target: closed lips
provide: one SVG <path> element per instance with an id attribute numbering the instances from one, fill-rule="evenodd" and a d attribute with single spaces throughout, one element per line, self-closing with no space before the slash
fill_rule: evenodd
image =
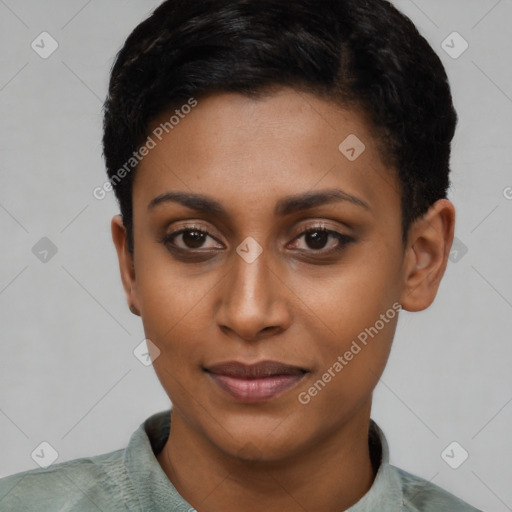
<path id="1" fill-rule="evenodd" d="M 229 361 L 210 366 L 205 368 L 207 372 L 218 375 L 223 375 L 235 378 L 244 379 L 260 379 L 284 375 L 303 375 L 307 370 L 294 366 L 275 361 L 264 361 L 253 364 L 246 364 L 235 361 Z"/>

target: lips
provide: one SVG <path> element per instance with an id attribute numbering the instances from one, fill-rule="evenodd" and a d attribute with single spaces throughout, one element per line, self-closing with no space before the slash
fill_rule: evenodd
<path id="1" fill-rule="evenodd" d="M 257 379 L 270 377 L 280 375 L 302 375 L 307 371 L 298 367 L 289 365 L 275 361 L 264 361 L 250 365 L 234 361 L 230 361 L 211 366 L 206 369 L 209 373 L 228 376 L 243 379 Z"/>
<path id="2" fill-rule="evenodd" d="M 306 374 L 307 370 L 275 361 L 264 361 L 250 365 L 234 361 L 229 361 L 204 368 L 216 385 L 237 400 L 248 403 L 259 402 L 275 398 L 294 387 Z"/>

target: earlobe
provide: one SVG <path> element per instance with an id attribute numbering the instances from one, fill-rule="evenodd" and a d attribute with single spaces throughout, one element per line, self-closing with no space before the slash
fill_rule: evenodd
<path id="1" fill-rule="evenodd" d="M 126 229 L 120 215 L 112 217 L 111 226 L 112 237 L 117 253 L 121 278 L 127 301 L 131 311 L 136 315 L 140 315 L 139 309 L 137 305 L 136 286 L 135 270 L 132 256 L 129 250 L 127 242 Z"/>
<path id="2" fill-rule="evenodd" d="M 436 201 L 424 216 L 414 222 L 410 229 L 404 261 L 404 286 L 401 298 L 402 308 L 408 311 L 420 311 L 429 307 L 435 298 L 442 278 L 445 272 L 454 234 L 455 216 L 455 210 L 453 204 L 445 199 Z"/>

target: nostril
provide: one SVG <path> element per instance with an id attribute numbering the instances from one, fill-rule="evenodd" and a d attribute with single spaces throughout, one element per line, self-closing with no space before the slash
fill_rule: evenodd
<path id="1" fill-rule="evenodd" d="M 280 332 L 281 328 L 278 326 L 268 326 L 264 328 L 259 332 L 265 333 L 272 332 L 276 333 Z"/>

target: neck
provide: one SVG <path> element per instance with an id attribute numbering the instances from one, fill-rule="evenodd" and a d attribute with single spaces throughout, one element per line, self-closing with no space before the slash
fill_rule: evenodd
<path id="1" fill-rule="evenodd" d="M 370 489 L 375 476 L 370 457 L 368 442 L 368 433 L 370 414 L 370 403 L 360 414 L 331 434 L 292 457 L 279 461 L 248 461 L 228 455 L 194 430 L 189 427 L 177 410 L 173 410 L 169 438 L 157 459 L 171 482 L 185 500 L 202 512 L 233 512 L 241 510 L 248 512 L 271 512 L 315 510 L 334 512 L 345 510 L 354 504 Z"/>

